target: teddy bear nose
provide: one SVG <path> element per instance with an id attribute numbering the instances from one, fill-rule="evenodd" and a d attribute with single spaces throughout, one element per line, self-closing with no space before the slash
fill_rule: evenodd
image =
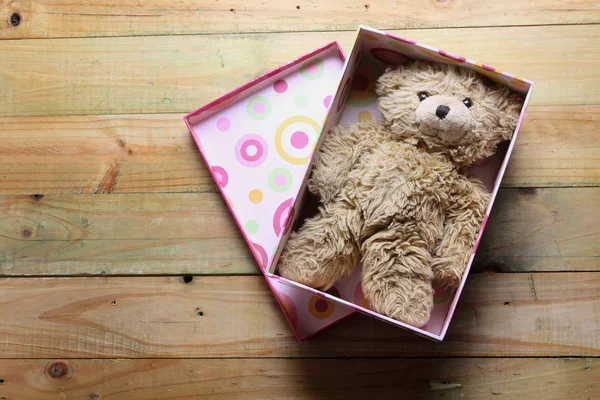
<path id="1" fill-rule="evenodd" d="M 436 110 L 436 116 L 440 119 L 444 119 L 448 114 L 450 110 L 451 109 L 447 106 L 443 105 L 439 105 Z"/>

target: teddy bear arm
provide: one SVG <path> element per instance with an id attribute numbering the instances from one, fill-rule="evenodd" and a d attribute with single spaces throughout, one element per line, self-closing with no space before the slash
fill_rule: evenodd
<path id="1" fill-rule="evenodd" d="M 453 289 L 458 287 L 462 278 L 478 236 L 490 198 L 481 183 L 464 178 L 460 180 L 452 194 L 444 225 L 443 237 L 435 248 L 432 266 L 435 278 L 438 282 L 447 287 Z"/>
<path id="2" fill-rule="evenodd" d="M 325 138 L 320 150 L 316 157 L 311 178 L 308 183 L 309 190 L 320 197 L 322 203 L 328 203 L 342 190 L 348 178 L 348 174 L 356 163 L 363 152 L 367 150 L 370 142 L 363 139 L 369 136 L 369 129 L 377 130 L 376 129 L 357 125 L 352 125 L 344 127 L 335 127 Z"/>

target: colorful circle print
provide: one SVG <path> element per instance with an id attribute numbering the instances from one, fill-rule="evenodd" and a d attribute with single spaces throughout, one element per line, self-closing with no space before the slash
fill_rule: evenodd
<path id="1" fill-rule="evenodd" d="M 290 189 L 293 183 L 293 177 L 292 173 L 288 170 L 284 168 L 276 168 L 269 174 L 268 181 L 269 186 L 273 191 L 278 192 L 284 192 Z"/>
<path id="2" fill-rule="evenodd" d="M 369 302 L 365 299 L 360 282 L 356 287 L 354 293 L 354 304 L 355 304 L 364 308 L 369 309 L 370 309 Z"/>
<path id="3" fill-rule="evenodd" d="M 257 120 L 262 120 L 266 119 L 269 115 L 271 111 L 271 107 L 270 103 L 266 97 L 260 96 L 255 96 L 248 102 L 247 109 L 248 114 L 252 119 Z"/>
<path id="4" fill-rule="evenodd" d="M 275 135 L 275 148 L 282 159 L 292 164 L 299 165 L 303 165 L 307 163 L 312 152 L 312 147 L 309 143 L 316 143 L 322 127 L 314 120 L 306 116 L 297 115 L 286 119 L 278 128 Z"/>
<path id="5" fill-rule="evenodd" d="M 214 176 L 216 181 L 220 187 L 224 188 L 227 186 L 228 180 L 228 175 L 227 171 L 223 168 L 219 166 L 213 166 L 212 168 L 212 172 Z"/>
<path id="6" fill-rule="evenodd" d="M 264 248 L 258 244 L 253 242 L 251 242 L 255 255 L 255 257 L 257 260 L 261 269 L 264 270 L 267 266 L 268 261 L 268 257 L 266 252 Z"/>
<path id="7" fill-rule="evenodd" d="M 310 314 L 319 319 L 324 319 L 330 317 L 333 313 L 335 309 L 335 304 L 330 300 L 315 295 L 310 298 L 309 302 L 308 307 Z"/>
<path id="8" fill-rule="evenodd" d="M 412 46 L 404 42 L 396 40 L 389 40 L 387 44 L 399 51 L 409 53 L 415 52 Z"/>
<path id="9" fill-rule="evenodd" d="M 282 94 L 280 93 L 285 93 L 288 87 L 287 81 L 280 79 L 274 83 L 273 87 L 275 91 L 276 92 Z"/>
<path id="10" fill-rule="evenodd" d="M 363 62 L 358 68 L 352 81 L 351 89 L 349 93 L 347 102 L 351 105 L 357 107 L 367 106 L 376 102 L 377 98 L 375 91 L 376 84 L 378 77 L 384 72 L 375 63 Z"/>
<path id="11" fill-rule="evenodd" d="M 252 235 L 258 232 L 259 228 L 259 226 L 256 220 L 248 220 L 244 225 L 244 230 L 248 235 Z"/>
<path id="12" fill-rule="evenodd" d="M 281 203 L 277 208 L 274 214 L 273 219 L 273 226 L 274 232 L 278 237 L 283 231 L 286 226 L 289 216 L 290 218 L 290 213 L 292 209 L 293 198 L 290 198 Z"/>
<path id="13" fill-rule="evenodd" d="M 324 64 L 322 60 L 318 58 L 307 62 L 301 66 L 300 71 L 301 75 L 305 78 L 310 79 L 317 79 L 323 74 L 324 70 Z"/>
<path id="14" fill-rule="evenodd" d="M 256 167 L 261 165 L 268 158 L 268 149 L 267 142 L 260 136 L 256 134 L 248 134 L 239 139 L 235 146 L 235 158 L 243 165 L 249 167 Z"/>
<path id="15" fill-rule="evenodd" d="M 248 197 L 251 202 L 255 204 L 257 204 L 261 202 L 263 198 L 263 194 L 261 190 L 257 189 L 254 189 L 250 191 Z"/>
<path id="16" fill-rule="evenodd" d="M 282 292 L 278 292 L 277 295 L 285 313 L 287 316 L 291 325 L 295 328 L 297 323 L 297 311 L 294 303 L 292 299 L 288 296 Z"/>
<path id="17" fill-rule="evenodd" d="M 383 48 L 374 48 L 370 50 L 372 55 L 381 61 L 387 64 L 394 65 L 400 65 L 406 63 L 409 59 L 401 53 L 395 51 Z"/>

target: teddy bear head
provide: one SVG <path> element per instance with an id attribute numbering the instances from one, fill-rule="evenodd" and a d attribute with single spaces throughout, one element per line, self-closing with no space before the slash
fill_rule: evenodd
<path id="1" fill-rule="evenodd" d="M 398 139 L 411 140 L 433 150 L 445 153 L 459 166 L 466 166 L 490 156 L 501 141 L 510 140 L 515 129 L 523 103 L 523 97 L 502 85 L 490 83 L 481 75 L 469 69 L 452 65 L 420 61 L 413 61 L 394 69 L 389 69 L 378 79 L 377 90 L 383 122 Z"/>

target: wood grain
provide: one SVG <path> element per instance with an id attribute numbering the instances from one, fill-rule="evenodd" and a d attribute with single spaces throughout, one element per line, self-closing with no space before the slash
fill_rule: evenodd
<path id="1" fill-rule="evenodd" d="M 176 114 L 153 115 L 16 117 L 0 117 L 0 194 L 97 193 L 101 191 L 116 193 L 165 192 L 215 192 L 216 188 L 180 116 Z M 503 183 L 504 187 L 593 186 L 600 185 L 600 171 L 597 167 L 597 161 L 600 157 L 600 106 L 533 106 L 529 108 Z"/>
<path id="2" fill-rule="evenodd" d="M 600 188 L 562 189 L 531 189 L 503 190 L 496 201 L 481 242 L 477 257 L 476 270 L 486 267 L 506 271 L 549 270 L 559 271 L 570 270 L 600 270 L 600 228 L 597 223 L 600 219 L 598 205 L 600 198 Z"/>
<path id="3" fill-rule="evenodd" d="M 388 398 L 432 399 L 436 398 L 473 400 L 494 399 L 505 400 L 509 399 L 584 400 L 600 397 L 600 365 L 597 359 L 534 359 L 515 358 L 483 359 L 475 358 L 393 359 L 303 359 L 177 360 L 0 360 L 0 375 L 6 382 L 0 391 L 9 398 L 38 400 L 99 398 L 117 400 L 163 400 L 167 398 L 224 400 L 241 399 L 294 399 L 298 400 Z"/>
<path id="4" fill-rule="evenodd" d="M 182 273 L 205 274 L 212 273 L 223 274 L 258 273 L 255 263 L 219 193 L 169 194 L 55 195 L 37 196 L 0 196 L 0 273 L 6 275 L 137 274 L 178 274 Z M 574 188 L 570 189 L 504 189 L 500 192 L 483 238 L 474 269 L 479 270 L 490 269 L 508 271 L 600 271 L 600 229 L 597 223 L 600 217 L 597 205 L 600 194 L 600 188 Z"/>
<path id="5" fill-rule="evenodd" d="M 600 23 L 600 8 L 594 0 L 579 0 L 566 3 L 556 0 L 545 0 L 541 2 L 525 2 L 517 0 L 509 0 L 502 2 L 476 0 L 456 2 L 437 1 L 417 2 L 412 1 L 372 0 L 361 3 L 348 0 L 338 0 L 334 2 L 322 2 L 287 0 L 266 3 L 256 0 L 240 2 L 216 0 L 187 0 L 175 2 L 162 0 L 153 0 L 138 4 L 128 3 L 116 3 L 105 0 L 90 2 L 66 2 L 62 0 L 41 0 L 22 3 L 7 3 L 0 8 L 2 16 L 9 16 L 15 12 L 20 13 L 23 22 L 17 27 L 13 27 L 5 17 L 0 26 L 0 38 L 34 38 L 185 34 L 353 30 L 361 23 L 384 29 L 403 29 L 420 28 L 571 24 Z"/>
<path id="6" fill-rule="evenodd" d="M 362 315 L 357 315 L 330 328 L 309 341 L 296 343 L 291 330 L 263 278 L 258 276 L 230 277 L 197 277 L 187 285 L 178 277 L 36 278 L 7 278 L 0 280 L 0 354 L 0 358 L 175 358 L 220 357 L 449 356 L 539 357 L 546 356 L 600 356 L 600 298 L 598 294 L 599 277 L 597 273 L 474 274 L 468 282 L 444 343 L 435 343 Z"/>
<path id="7" fill-rule="evenodd" d="M 355 32 L 316 32 L 308 33 L 138 37 L 79 39 L 0 40 L 0 116 L 153 113 L 182 113 L 191 111 L 228 91 L 329 41 L 339 40 L 347 50 L 355 36 Z M 596 89 L 600 84 L 596 66 L 600 60 L 600 30 L 597 25 L 577 25 L 573 26 L 549 26 L 393 31 L 398 34 L 478 60 L 537 82 L 531 105 L 600 105 L 600 92 Z"/>

